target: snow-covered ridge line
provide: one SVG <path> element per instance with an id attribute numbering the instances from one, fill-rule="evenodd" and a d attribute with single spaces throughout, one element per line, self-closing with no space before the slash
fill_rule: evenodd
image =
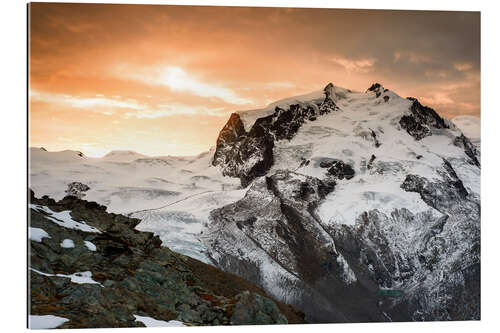
<path id="1" fill-rule="evenodd" d="M 234 112 L 239 115 L 246 131 L 248 133 L 256 120 L 270 115 L 275 112 L 276 107 L 283 109 L 287 109 L 292 105 L 297 104 L 302 105 L 313 104 L 321 102 L 325 99 L 325 89 L 321 90 L 317 90 L 310 93 L 295 96 L 278 100 L 269 104 L 265 107 L 261 109 L 257 109 L 238 111 Z M 345 98 L 348 94 L 354 92 L 348 89 L 332 85 L 330 89 L 330 93 L 332 96 L 332 100 L 336 101 L 340 98 Z"/>

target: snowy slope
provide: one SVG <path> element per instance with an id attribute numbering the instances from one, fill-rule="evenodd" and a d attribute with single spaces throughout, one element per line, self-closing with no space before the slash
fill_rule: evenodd
<path id="1" fill-rule="evenodd" d="M 270 172 L 281 169 L 290 169 L 303 174 L 321 178 L 326 176 L 326 170 L 318 165 L 322 162 L 331 159 L 339 159 L 349 164 L 354 168 L 356 175 L 352 180 L 338 180 L 337 190 L 332 193 L 319 208 L 320 217 L 325 221 L 349 224 L 355 224 L 355 218 L 365 211 L 376 209 L 389 212 L 396 208 L 407 208 L 414 212 L 420 212 L 430 209 L 416 193 L 407 193 L 399 187 L 408 173 L 429 177 L 437 177 L 436 172 L 444 157 L 456 163 L 465 158 L 463 149 L 454 145 L 452 138 L 462 133 L 454 128 L 437 131 L 436 135 L 429 136 L 417 141 L 399 126 L 398 122 L 410 107 L 411 101 L 398 95 L 391 91 L 386 91 L 382 96 L 377 98 L 374 92 L 363 93 L 355 92 L 347 93 L 346 97 L 336 102 L 341 111 L 322 116 L 320 121 L 308 122 L 301 127 L 293 139 L 289 141 L 278 141 L 275 146 L 275 162 Z M 463 165 L 464 173 L 471 173 L 470 178 L 464 179 L 472 190 L 479 194 L 478 182 L 479 170 L 475 166 Z M 375 147 L 371 132 L 375 132 L 377 140 L 381 142 L 380 147 Z M 366 168 L 373 153 L 376 157 L 371 169 Z M 303 158 L 312 161 L 306 166 L 299 167 Z M 384 102 L 383 96 L 388 96 L 389 100 Z"/>
<path id="2" fill-rule="evenodd" d="M 95 201 L 106 206 L 108 212 L 131 214 L 135 217 L 140 217 L 144 221 L 136 228 L 145 231 L 153 231 L 160 235 L 163 242 L 173 250 L 208 262 L 197 236 L 208 221 L 209 210 L 242 198 L 233 191 L 239 188 L 239 180 L 222 176 L 218 170 L 211 165 L 212 151 L 189 157 L 149 157 L 134 152 L 124 151 L 112 152 L 102 158 L 87 158 L 74 151 L 50 152 L 40 148 L 30 148 L 30 186 L 37 196 L 47 195 L 57 200 L 67 195 L 68 183 L 79 182 L 87 185 L 90 189 L 83 193 L 86 200 Z"/>
<path id="3" fill-rule="evenodd" d="M 75 151 L 49 152 L 39 148 L 30 148 L 30 186 L 37 195 L 48 195 L 56 200 L 60 199 L 66 195 L 67 185 L 72 182 L 82 182 L 91 188 L 85 192 L 85 199 L 94 201 L 108 206 L 108 211 L 125 214 L 144 209 L 156 208 L 183 198 L 187 196 L 208 191 L 220 191 L 224 188 L 233 189 L 237 187 L 237 181 L 228 177 L 223 177 L 216 168 L 210 167 L 211 153 L 207 152 L 197 156 L 187 157 L 149 157 L 132 152 L 113 152 L 102 158 L 91 158 L 79 155 Z"/>

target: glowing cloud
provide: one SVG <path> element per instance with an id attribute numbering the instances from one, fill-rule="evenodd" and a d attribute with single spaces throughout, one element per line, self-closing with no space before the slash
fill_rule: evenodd
<path id="1" fill-rule="evenodd" d="M 463 72 L 461 71 L 467 71 L 471 70 L 473 66 L 472 65 L 471 63 L 456 63 L 455 62 L 454 67 L 457 71 Z"/>
<path id="2" fill-rule="evenodd" d="M 334 58 L 330 60 L 345 68 L 346 71 L 351 72 L 366 73 L 372 71 L 375 63 L 375 59 L 367 59 L 353 60 L 345 58 Z"/>
<path id="3" fill-rule="evenodd" d="M 30 99 L 33 101 L 40 101 L 55 104 L 61 104 L 70 106 L 74 108 L 86 109 L 106 115 L 111 115 L 115 113 L 115 109 L 126 109 L 131 110 L 122 114 L 124 118 L 150 119 L 180 115 L 203 115 L 220 117 L 228 115 L 223 112 L 226 109 L 222 107 L 219 108 L 194 107 L 178 103 L 168 104 L 169 105 L 160 104 L 155 106 L 145 103 L 139 103 L 133 99 L 122 100 L 119 96 L 108 98 L 98 94 L 96 97 L 86 98 L 62 94 L 56 94 L 41 92 L 34 90 L 30 90 Z"/>
<path id="4" fill-rule="evenodd" d="M 65 104 L 75 108 L 90 109 L 95 112 L 102 113 L 108 115 L 113 114 L 113 108 L 123 108 L 128 109 L 141 110 L 145 108 L 145 106 L 132 99 L 124 100 L 117 98 L 107 98 L 101 95 L 96 95 L 96 97 L 85 98 L 81 97 L 63 94 L 55 94 L 30 90 L 29 96 L 32 101 L 39 101 L 58 104 Z M 100 108 L 104 108 L 106 110 L 98 109 Z"/>
<path id="5" fill-rule="evenodd" d="M 217 98 L 228 103 L 237 105 L 250 104 L 255 102 L 250 99 L 238 96 L 233 90 L 217 84 L 205 83 L 188 73 L 180 67 L 174 66 L 170 66 L 141 70 L 136 69 L 133 71 L 127 69 L 127 65 L 122 64 L 118 68 L 117 72 L 120 77 L 124 73 L 136 73 L 134 74 L 124 74 L 127 78 L 137 81 L 141 81 L 153 85 L 160 85 L 169 87 L 172 91 L 183 92 L 188 92 L 197 96 L 208 98 Z"/>
<path id="6" fill-rule="evenodd" d="M 405 51 L 398 51 L 394 52 L 394 61 L 395 63 L 399 62 L 403 57 L 411 63 L 416 64 L 428 62 L 431 60 L 429 56 L 421 54 L 415 52 Z"/>
<path id="7" fill-rule="evenodd" d="M 176 103 L 171 105 L 158 105 L 159 109 L 150 109 L 125 113 L 124 116 L 126 118 L 130 118 L 134 117 L 138 119 L 150 119 L 173 116 L 178 115 L 203 115 L 220 117 L 223 116 L 227 116 L 227 114 L 222 112 L 225 108 L 219 108 L 211 109 L 204 107 L 192 107 L 185 105 Z"/>

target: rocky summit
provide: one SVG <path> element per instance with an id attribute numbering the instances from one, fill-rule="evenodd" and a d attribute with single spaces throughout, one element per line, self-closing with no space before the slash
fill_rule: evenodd
<path id="1" fill-rule="evenodd" d="M 458 320 L 477 320 L 481 318 L 480 295 L 481 152 L 479 119 L 464 117 L 451 121 L 416 99 L 403 97 L 375 82 L 366 91 L 354 91 L 329 83 L 318 91 L 277 101 L 261 109 L 234 112 L 220 132 L 214 149 L 191 157 L 150 157 L 131 152 L 116 152 L 104 158 L 84 158 L 72 151 L 54 152 L 31 148 L 30 180 L 35 192 L 61 200 L 34 199 L 30 209 L 32 217 L 32 310 L 39 314 L 50 314 L 70 319 L 60 327 L 92 324 L 77 321 L 91 317 L 93 325 L 116 326 L 140 325 L 135 316 L 148 317 L 168 323 L 173 320 L 189 324 L 270 323 L 299 322 L 304 319 L 286 303 L 304 312 L 305 320 L 311 323 Z M 81 197 L 63 197 L 68 193 Z"/>
<path id="2" fill-rule="evenodd" d="M 223 165 L 223 174 L 240 178 L 242 186 L 246 187 L 252 180 L 267 173 L 273 163 L 273 152 L 274 142 L 278 140 L 291 140 L 305 121 L 315 121 L 318 116 L 337 110 L 332 94 L 333 84 L 329 83 L 324 89 L 324 97 L 305 103 L 292 104 L 285 108 L 276 105 L 272 114 L 257 119 L 248 132 L 245 129 L 239 114 L 233 113 L 228 122 L 219 135 L 213 161 L 214 166 Z"/>
<path id="3" fill-rule="evenodd" d="M 106 207 L 70 195 L 57 202 L 45 196 L 38 200 L 31 191 L 29 210 L 30 221 L 29 294 L 31 320 L 44 316 L 55 316 L 67 319 L 58 328 L 78 328 L 127 327 L 144 326 L 142 317 L 160 321 L 166 325 L 179 322 L 185 325 L 238 325 L 304 323 L 304 318 L 301 312 L 271 298 L 260 288 L 239 277 L 172 251 L 162 244 L 161 240 L 151 233 L 138 231 L 133 228 L 141 221 L 121 215 L 106 213 Z"/>

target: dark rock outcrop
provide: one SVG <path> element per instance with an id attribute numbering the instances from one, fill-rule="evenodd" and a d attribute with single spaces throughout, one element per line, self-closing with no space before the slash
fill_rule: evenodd
<path id="1" fill-rule="evenodd" d="M 287 320 L 272 301 L 255 293 L 244 292 L 236 296 L 237 303 L 235 304 L 231 318 L 231 324 L 236 325 L 265 325 L 270 323 L 283 324 L 288 324 Z"/>
<path id="2" fill-rule="evenodd" d="M 89 186 L 83 183 L 79 182 L 72 182 L 68 184 L 68 187 L 65 193 L 70 196 L 74 196 L 80 199 L 84 197 L 87 194 L 83 193 L 87 191 L 91 188 Z"/>
<path id="3" fill-rule="evenodd" d="M 460 134 L 462 135 L 456 137 L 453 142 L 454 144 L 455 145 L 463 149 L 464 149 L 465 154 L 470 158 L 470 163 L 479 167 L 480 167 L 480 163 L 478 159 L 478 152 L 476 148 L 467 137 L 463 134 Z"/>
<path id="4" fill-rule="evenodd" d="M 424 177 L 410 174 L 406 178 L 400 187 L 409 192 L 415 192 L 419 193 L 423 201 L 427 203 L 428 205 L 445 214 L 449 213 L 451 208 L 467 199 L 468 193 L 460 179 L 451 165 L 447 160 L 444 160 L 443 167 L 445 171 L 440 173 L 445 181 L 439 183 L 435 183 Z M 440 193 L 440 195 L 436 195 L 436 193 Z"/>
<path id="5" fill-rule="evenodd" d="M 369 91 L 375 91 L 373 92 L 380 90 L 381 88 L 383 89 L 382 85 L 379 83 L 374 83 L 366 90 Z"/>
<path id="6" fill-rule="evenodd" d="M 376 98 L 380 97 L 381 94 L 385 91 L 382 85 L 378 83 L 375 83 L 371 85 L 367 90 L 368 91 L 374 92 L 376 94 Z"/>
<path id="7" fill-rule="evenodd" d="M 409 97 L 407 98 L 412 101 L 410 108 L 410 114 L 402 117 L 399 122 L 402 128 L 404 129 L 413 137 L 418 141 L 427 136 L 432 135 L 432 128 L 439 129 L 450 128 L 441 117 L 431 108 L 421 105 L 417 99 Z"/>
<path id="8" fill-rule="evenodd" d="M 376 149 L 377 148 L 381 146 L 381 144 L 378 139 L 376 134 L 375 131 L 371 130 L 371 135 L 375 144 Z"/>
<path id="9" fill-rule="evenodd" d="M 220 166 L 224 175 L 240 178 L 241 183 L 244 188 L 255 178 L 265 175 L 274 163 L 273 152 L 274 142 L 280 140 L 291 140 L 305 121 L 311 121 L 316 120 L 318 116 L 334 111 L 338 109 L 333 99 L 333 84 L 329 83 L 324 89 L 325 97 L 323 101 L 315 103 L 293 104 L 286 109 L 276 107 L 273 114 L 257 119 L 247 134 L 240 116 L 236 113 L 233 113 L 219 135 L 212 165 Z"/>
<path id="10" fill-rule="evenodd" d="M 332 162 L 331 166 L 328 170 L 328 173 L 338 179 L 350 179 L 354 177 L 355 173 L 354 169 L 348 164 L 347 164 L 342 161 L 338 160 L 333 162 Z"/>
<path id="11" fill-rule="evenodd" d="M 376 156 L 372 154 L 369 161 L 367 165 L 367 169 L 372 169 L 374 161 L 375 161 L 376 157 Z"/>
<path id="12" fill-rule="evenodd" d="M 245 187 L 255 178 L 264 175 L 271 167 L 274 161 L 273 156 L 274 138 L 266 127 L 264 122 L 258 119 L 248 134 L 246 133 L 242 122 L 238 114 L 233 113 L 228 122 L 220 133 L 217 142 L 217 146 L 212 163 L 215 166 L 221 166 L 223 175 L 240 178 L 241 184 Z"/>
<path id="13" fill-rule="evenodd" d="M 190 325 L 267 324 L 303 323 L 303 315 L 289 306 L 270 299 L 263 290 L 241 278 L 172 251 L 166 247 L 162 247 L 160 239 L 149 232 L 139 232 L 133 228 L 141 221 L 120 215 L 106 213 L 106 207 L 70 196 L 58 202 L 46 197 L 38 199 L 31 195 L 30 222 L 30 227 L 42 229 L 49 235 L 40 241 L 30 240 L 30 315 L 54 315 L 70 319 L 59 328 L 110 327 L 125 327 L 144 326 L 133 315 L 146 316 L 165 321 L 176 319 Z M 70 210 L 70 217 L 75 221 L 84 221 L 87 225 L 97 228 L 98 232 L 88 232 L 64 227 L 54 222 L 56 218 L 54 213 Z M 70 278 L 71 274 L 90 278 L 92 283 L 76 283 Z M 61 241 L 70 239 L 75 247 L 62 248 Z M 251 298 L 257 301 L 252 304 L 248 303 Z"/>

